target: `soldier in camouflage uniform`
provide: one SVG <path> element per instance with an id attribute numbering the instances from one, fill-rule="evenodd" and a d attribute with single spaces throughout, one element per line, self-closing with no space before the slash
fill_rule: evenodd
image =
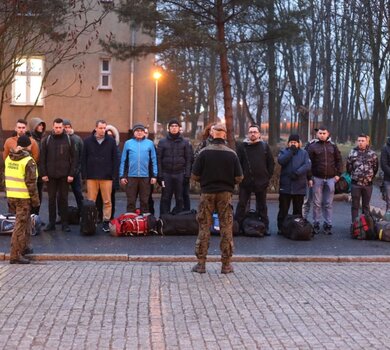
<path id="1" fill-rule="evenodd" d="M 29 264 L 30 260 L 24 257 L 24 254 L 32 253 L 32 249 L 29 244 L 31 231 L 31 208 L 39 207 L 40 204 L 37 186 L 37 167 L 35 162 L 30 155 L 31 149 L 31 141 L 28 136 L 23 135 L 18 138 L 16 148 L 11 150 L 5 161 L 5 174 L 6 192 L 11 212 L 16 213 L 16 220 L 14 230 L 12 234 L 11 243 L 10 264 Z"/>
<path id="2" fill-rule="evenodd" d="M 352 183 L 351 186 L 351 193 L 352 199 L 351 214 L 352 224 L 358 216 L 360 204 L 360 199 L 362 199 L 362 209 L 363 213 L 369 213 L 370 205 L 369 205 L 373 189 L 373 180 L 378 170 L 378 156 L 374 151 L 370 149 L 368 136 L 364 134 L 359 134 L 357 141 L 357 146 L 351 150 L 347 159 L 346 167 L 347 171 L 351 176 Z"/>
<path id="3" fill-rule="evenodd" d="M 221 273 L 233 273 L 233 268 L 230 262 L 233 252 L 233 223 L 232 194 L 235 184 L 239 183 L 243 180 L 242 170 L 236 153 L 225 145 L 226 129 L 223 124 L 216 124 L 213 129 L 213 139 L 210 145 L 202 149 L 195 161 L 192 172 L 192 178 L 196 181 L 200 182 L 201 188 L 201 196 L 197 218 L 199 225 L 199 231 L 196 243 L 195 252 L 199 262 L 192 268 L 192 272 L 202 273 L 206 272 L 205 264 L 209 245 L 210 233 L 210 228 L 212 224 L 212 215 L 215 210 L 218 214 L 220 225 L 221 241 L 220 245 L 222 265 Z"/>

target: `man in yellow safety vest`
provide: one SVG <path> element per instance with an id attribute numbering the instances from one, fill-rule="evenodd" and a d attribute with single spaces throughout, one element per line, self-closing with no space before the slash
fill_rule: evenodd
<path id="1" fill-rule="evenodd" d="M 30 240 L 31 222 L 31 209 L 40 205 L 37 187 L 37 167 L 34 159 L 30 156 L 31 148 L 31 139 L 25 135 L 18 137 L 16 149 L 11 149 L 10 153 L 5 160 L 5 176 L 6 192 L 10 209 L 16 216 L 15 226 L 12 235 L 11 241 L 10 264 L 28 264 L 31 262 L 23 255 L 32 253 L 32 249 L 29 244 Z"/>

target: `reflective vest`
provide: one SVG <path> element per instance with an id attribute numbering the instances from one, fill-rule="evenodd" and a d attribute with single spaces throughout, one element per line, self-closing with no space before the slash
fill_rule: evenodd
<path id="1" fill-rule="evenodd" d="M 12 159 L 8 156 L 5 161 L 5 179 L 6 191 L 7 197 L 12 198 L 21 198 L 26 199 L 30 198 L 29 192 L 25 182 L 25 168 L 28 162 L 33 159 L 30 155 L 17 161 L 11 160 Z M 36 174 L 37 176 L 37 169 Z"/>

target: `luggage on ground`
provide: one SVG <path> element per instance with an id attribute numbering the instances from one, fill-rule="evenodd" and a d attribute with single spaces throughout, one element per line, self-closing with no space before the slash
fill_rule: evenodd
<path id="1" fill-rule="evenodd" d="M 378 235 L 378 239 L 383 241 L 390 242 L 390 223 L 389 221 L 381 220 L 375 224 L 377 233 Z"/>
<path id="2" fill-rule="evenodd" d="M 313 228 L 311 223 L 299 215 L 288 215 L 285 219 L 282 224 L 281 230 L 281 234 L 287 238 L 294 240 L 299 240 L 304 241 L 311 240 L 313 236 Z"/>
<path id="3" fill-rule="evenodd" d="M 199 226 L 196 217 L 196 210 L 192 210 L 190 211 L 184 211 L 179 213 L 173 214 L 165 214 L 161 215 L 158 221 L 157 228 L 159 234 L 166 235 L 198 235 Z"/>
<path id="4" fill-rule="evenodd" d="M 97 210 L 95 202 L 86 199 L 81 203 L 83 203 L 82 208 L 80 226 L 80 233 L 87 235 L 92 235 L 96 233 L 97 223 Z"/>
<path id="5" fill-rule="evenodd" d="M 68 224 L 73 225 L 79 225 L 80 223 L 80 212 L 78 208 L 79 207 L 72 206 L 68 206 Z"/>
<path id="6" fill-rule="evenodd" d="M 213 217 L 212 225 L 210 228 L 210 230 L 211 234 L 216 235 L 220 235 L 220 224 L 218 214 L 215 212 L 214 211 L 212 219 Z M 233 220 L 233 235 L 238 235 L 240 232 L 240 228 L 238 222 L 235 220 Z"/>
<path id="7" fill-rule="evenodd" d="M 0 214 L 0 233 L 3 234 L 12 234 L 13 230 L 14 230 L 15 222 L 16 219 L 15 214 Z"/>
<path id="8" fill-rule="evenodd" d="M 241 224 L 241 230 L 244 235 L 250 237 L 264 237 L 264 235 L 266 231 L 266 226 L 261 220 L 257 212 L 253 210 L 250 210 L 250 211 L 246 213 L 244 218 Z"/>
<path id="9" fill-rule="evenodd" d="M 139 213 L 125 213 L 116 218 L 111 220 L 109 225 L 110 229 L 110 234 L 115 237 L 126 236 L 146 235 L 150 233 L 156 233 L 156 229 L 157 221 L 155 217 L 151 214 L 147 214 L 143 215 Z"/>
<path id="10" fill-rule="evenodd" d="M 360 240 L 373 240 L 378 239 L 378 236 L 376 232 L 374 219 L 373 218 L 370 214 L 362 214 L 356 218 L 351 226 L 351 234 L 352 238 Z"/>
<path id="11" fill-rule="evenodd" d="M 335 184 L 335 194 L 348 193 L 352 192 L 351 191 L 351 175 L 346 172 L 345 172 L 340 176 L 339 181 L 338 180 Z"/>
<path id="12" fill-rule="evenodd" d="M 32 236 L 39 235 L 41 232 L 42 222 L 39 215 L 35 214 L 31 214 L 31 234 Z"/>
<path id="13" fill-rule="evenodd" d="M 8 213 L 6 214 L 0 214 L 0 234 L 12 234 L 13 230 L 14 230 L 16 218 L 15 214 L 12 214 Z M 39 216 L 35 214 L 31 214 L 31 235 L 35 236 L 41 233 L 41 230 L 42 222 Z"/>

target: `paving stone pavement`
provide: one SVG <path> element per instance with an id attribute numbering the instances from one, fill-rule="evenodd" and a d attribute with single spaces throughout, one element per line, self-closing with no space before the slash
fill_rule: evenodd
<path id="1" fill-rule="evenodd" d="M 235 274 L 220 275 L 220 263 L 208 263 L 206 275 L 190 273 L 191 263 L 59 262 L 49 261 L 23 266 L 0 262 L 0 349 L 211 349 L 387 349 L 390 343 L 390 302 L 390 264 L 376 263 L 235 263 Z"/>

